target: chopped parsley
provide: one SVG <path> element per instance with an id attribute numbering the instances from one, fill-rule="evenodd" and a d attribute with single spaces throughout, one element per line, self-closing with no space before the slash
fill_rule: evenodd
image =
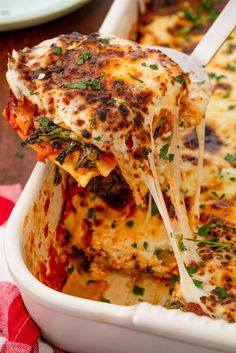
<path id="1" fill-rule="evenodd" d="M 228 108 L 229 111 L 234 110 L 236 107 L 236 105 L 229 105 Z"/>
<path id="2" fill-rule="evenodd" d="M 137 243 L 132 243 L 131 246 L 135 248 L 137 248 Z"/>
<path id="3" fill-rule="evenodd" d="M 57 47 L 55 48 L 53 53 L 56 55 L 61 56 L 62 54 L 62 48 L 61 47 Z"/>
<path id="4" fill-rule="evenodd" d="M 90 126 L 94 126 L 95 122 L 95 118 L 92 118 L 90 122 Z"/>
<path id="5" fill-rule="evenodd" d="M 202 259 L 199 263 L 199 267 L 201 268 L 204 267 L 204 261 Z"/>
<path id="6" fill-rule="evenodd" d="M 115 98 L 112 98 L 112 101 L 116 102 L 118 105 L 122 105 L 126 104 L 126 100 L 119 99 Z"/>
<path id="7" fill-rule="evenodd" d="M 87 89 L 87 85 L 86 82 L 80 81 L 82 82 L 76 83 L 66 84 L 65 86 L 66 88 L 77 89 L 83 90 Z"/>
<path id="8" fill-rule="evenodd" d="M 77 60 L 76 63 L 78 65 L 82 65 L 84 62 L 85 61 L 81 58 Z"/>
<path id="9" fill-rule="evenodd" d="M 231 176 L 230 181 L 235 182 L 236 181 L 236 177 L 232 177 Z"/>
<path id="10" fill-rule="evenodd" d="M 126 225 L 130 228 L 132 228 L 134 224 L 134 221 L 132 220 L 128 220 L 126 223 Z"/>
<path id="11" fill-rule="evenodd" d="M 136 285 L 133 286 L 133 292 L 132 290 L 133 294 L 142 296 L 144 293 L 144 288 L 140 287 Z"/>
<path id="12" fill-rule="evenodd" d="M 210 78 L 213 78 L 217 80 L 218 81 L 224 78 L 226 78 L 226 76 L 224 75 L 217 75 L 216 73 L 212 72 L 210 72 L 209 75 Z"/>
<path id="13" fill-rule="evenodd" d="M 181 75 L 179 75 L 175 77 L 175 81 L 182 84 L 186 84 L 185 78 Z"/>
<path id="14" fill-rule="evenodd" d="M 92 89 L 97 90 L 101 89 L 101 84 L 99 80 L 95 79 L 89 79 L 86 83 L 87 85 L 92 87 Z"/>
<path id="15" fill-rule="evenodd" d="M 64 87 L 73 89 L 77 89 L 84 90 L 90 87 L 95 90 L 97 90 L 101 89 L 101 84 L 99 80 L 95 79 L 90 79 L 85 82 L 83 81 L 79 81 L 81 82 L 75 83 L 65 84 Z"/>
<path id="16" fill-rule="evenodd" d="M 89 218 L 93 218 L 94 216 L 94 208 L 89 208 L 88 211 L 88 216 Z"/>
<path id="17" fill-rule="evenodd" d="M 31 91 L 29 91 L 30 95 L 35 95 L 36 93 L 37 92 Z"/>
<path id="18" fill-rule="evenodd" d="M 154 64 L 152 64 L 148 66 L 150 67 L 150 68 L 154 70 L 158 70 L 159 66 L 158 68 L 158 65 Z"/>
<path id="19" fill-rule="evenodd" d="M 217 287 L 213 290 L 212 289 L 212 293 L 216 294 L 219 298 L 224 299 L 228 297 L 228 294 L 226 289 L 225 288 Z"/>
<path id="20" fill-rule="evenodd" d="M 143 81 L 137 77 L 131 74 L 130 75 L 131 77 L 141 83 L 144 83 L 144 81 Z"/>
<path id="21" fill-rule="evenodd" d="M 49 122 L 49 118 L 47 117 L 43 117 L 45 118 L 41 118 L 39 122 L 40 123 L 40 127 L 43 128 L 48 126 L 50 121 Z"/>
<path id="22" fill-rule="evenodd" d="M 145 67 L 148 65 L 144 62 L 142 62 L 141 65 Z"/>
<path id="23" fill-rule="evenodd" d="M 202 284 L 203 282 L 199 280 L 195 279 L 193 279 L 193 283 L 194 281 L 195 286 L 199 288 L 200 287 L 202 287 Z"/>
<path id="24" fill-rule="evenodd" d="M 211 228 L 215 226 L 215 224 L 211 223 L 213 224 L 209 223 L 211 224 L 206 224 L 200 227 L 199 228 L 197 233 L 199 236 L 204 237 L 208 235 L 210 231 Z"/>
<path id="25" fill-rule="evenodd" d="M 181 251 L 186 251 L 187 249 L 184 244 L 183 241 L 183 236 L 182 233 L 178 241 L 178 246 Z"/>
<path id="26" fill-rule="evenodd" d="M 200 204 L 199 208 L 200 206 L 200 209 L 204 209 L 205 208 L 205 204 Z"/>
<path id="27" fill-rule="evenodd" d="M 101 38 L 97 39 L 100 40 L 98 41 L 105 45 L 110 45 L 110 40 L 107 38 Z"/>
<path id="28" fill-rule="evenodd" d="M 228 63 L 225 68 L 226 70 L 234 72 L 235 70 L 235 66 L 229 63 Z"/>
<path id="29" fill-rule="evenodd" d="M 198 15 L 195 13 L 186 8 L 182 10 L 185 16 L 189 21 L 193 22 L 195 26 L 199 26 L 201 25 L 201 21 L 199 15 Z"/>
<path id="30" fill-rule="evenodd" d="M 152 200 L 151 211 L 151 215 L 154 216 L 160 213 L 159 212 L 159 211 L 157 206 L 155 202 Z"/>
<path id="31" fill-rule="evenodd" d="M 233 155 L 233 154 L 228 153 L 224 159 L 230 164 L 232 165 L 236 160 L 236 154 Z"/>
<path id="32" fill-rule="evenodd" d="M 148 242 L 144 241 L 143 246 L 145 250 L 147 250 L 148 244 Z"/>
<path id="33" fill-rule="evenodd" d="M 228 46 L 227 50 L 228 54 L 232 54 L 235 47 L 235 45 L 231 43 L 229 43 Z"/>
<path id="34" fill-rule="evenodd" d="M 174 157 L 174 154 L 168 154 L 169 146 L 170 148 L 169 144 L 166 144 L 162 146 L 159 153 L 159 157 L 165 160 L 168 160 L 169 162 L 173 161 Z"/>
<path id="35" fill-rule="evenodd" d="M 176 282 L 180 281 L 180 277 L 176 275 L 173 275 L 170 280 L 170 283 L 174 285 Z"/>
<path id="36" fill-rule="evenodd" d="M 190 267 L 186 266 L 186 269 L 189 275 L 191 276 L 196 273 L 197 273 L 198 270 L 196 268 L 192 267 Z"/>
<path id="37" fill-rule="evenodd" d="M 108 299 L 103 297 L 101 299 L 100 297 L 100 302 L 109 303 L 110 303 L 112 302 Z"/>
<path id="38" fill-rule="evenodd" d="M 72 266 L 71 266 L 67 268 L 67 272 L 68 274 L 72 274 L 75 268 L 73 264 Z"/>
<path id="39" fill-rule="evenodd" d="M 208 240 L 210 241 L 206 240 L 202 240 L 189 238 L 184 238 L 184 239 L 195 242 L 202 244 L 210 245 L 212 249 L 219 250 L 220 250 L 233 247 L 234 246 L 235 246 L 234 244 L 230 243 L 218 243 L 214 241 Z"/>
<path id="40" fill-rule="evenodd" d="M 101 136 L 98 136 L 94 138 L 94 140 L 99 141 L 101 141 Z"/>

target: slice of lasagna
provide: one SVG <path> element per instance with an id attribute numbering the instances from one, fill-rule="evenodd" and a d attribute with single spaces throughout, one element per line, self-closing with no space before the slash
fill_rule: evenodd
<path id="1" fill-rule="evenodd" d="M 30 49 L 26 48 L 18 52 L 14 51 L 9 60 L 7 78 L 11 91 L 10 99 L 5 114 L 12 128 L 16 130 L 24 140 L 24 144 L 31 145 L 38 153 L 38 159 L 43 160 L 47 157 L 70 173 L 82 187 L 86 186 L 91 178 L 98 175 L 107 176 L 118 165 L 135 195 L 136 203 L 143 203 L 147 189 L 140 177 L 140 171 L 147 169 L 147 156 L 152 147 L 152 139 L 172 129 L 177 114 L 179 118 L 178 125 L 189 126 L 197 126 L 203 117 L 208 98 L 206 88 L 203 84 L 200 90 L 204 93 L 200 97 L 195 95 L 197 87 L 191 83 L 189 77 L 176 63 L 159 51 L 145 48 L 133 42 L 117 38 L 113 36 L 105 38 L 98 33 L 87 36 L 74 33 L 48 40 Z"/>

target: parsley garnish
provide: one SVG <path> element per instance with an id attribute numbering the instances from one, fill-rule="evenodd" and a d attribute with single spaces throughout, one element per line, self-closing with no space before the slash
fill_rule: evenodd
<path id="1" fill-rule="evenodd" d="M 195 286 L 199 288 L 200 287 L 202 287 L 202 284 L 203 282 L 199 280 L 195 279 L 193 279 L 193 283 L 194 281 Z"/>
<path id="2" fill-rule="evenodd" d="M 227 52 L 230 54 L 232 54 L 235 47 L 235 45 L 231 43 L 228 44 Z"/>
<path id="3" fill-rule="evenodd" d="M 30 95 L 35 95 L 36 93 L 37 92 L 31 91 L 29 91 Z"/>
<path id="4" fill-rule="evenodd" d="M 100 302 L 109 303 L 111 303 L 109 299 L 102 297 L 100 300 Z"/>
<path id="5" fill-rule="evenodd" d="M 152 200 L 151 211 L 151 215 L 154 216 L 160 213 L 159 212 L 159 211 L 157 206 L 155 202 L 153 201 Z"/>
<path id="6" fill-rule="evenodd" d="M 66 88 L 77 89 L 83 90 L 87 89 L 87 85 L 86 82 L 80 81 L 82 82 L 76 83 L 66 84 L 65 86 Z"/>
<path id="7" fill-rule="evenodd" d="M 133 294 L 142 296 L 144 293 L 144 288 L 140 287 L 136 285 L 134 285 L 133 288 Z"/>
<path id="8" fill-rule="evenodd" d="M 90 126 L 94 126 L 95 122 L 95 118 L 92 118 L 90 122 Z"/>
<path id="9" fill-rule="evenodd" d="M 100 138 L 102 137 L 98 136 L 94 138 L 94 140 L 99 141 L 102 139 Z"/>
<path id="10" fill-rule="evenodd" d="M 186 251 L 187 249 L 184 244 L 183 241 L 183 236 L 182 233 L 178 241 L 178 246 L 181 251 Z"/>
<path id="11" fill-rule="evenodd" d="M 97 39 L 100 40 L 98 41 L 105 45 L 110 45 L 110 43 L 109 39 L 105 38 L 101 38 Z"/>
<path id="12" fill-rule="evenodd" d="M 94 216 L 94 208 L 89 208 L 88 211 L 88 216 L 89 218 L 93 218 Z"/>
<path id="13" fill-rule="evenodd" d="M 154 70 L 158 70 L 159 66 L 158 68 L 158 65 L 154 64 L 152 64 L 148 66 L 150 67 L 150 68 Z"/>
<path id="14" fill-rule="evenodd" d="M 233 154 L 228 153 L 224 159 L 230 164 L 232 165 L 236 160 L 236 154 L 233 155 Z"/>
<path id="15" fill-rule="evenodd" d="M 85 61 L 81 58 L 77 60 L 76 63 L 78 65 L 82 65 L 84 62 Z"/>
<path id="16" fill-rule="evenodd" d="M 118 105 L 122 105 L 126 104 L 126 100 L 116 99 L 118 98 L 112 98 L 112 101 L 116 102 Z"/>
<path id="17" fill-rule="evenodd" d="M 205 208 L 205 204 L 200 204 L 199 208 L 200 206 L 200 209 L 204 209 Z"/>
<path id="18" fill-rule="evenodd" d="M 68 274 L 72 274 L 73 272 L 75 267 L 73 265 L 67 268 L 67 270 Z"/>
<path id="19" fill-rule="evenodd" d="M 140 83 L 144 83 L 144 81 L 143 81 L 137 77 L 131 74 L 130 75 L 131 77 L 136 80 L 140 82 Z"/>
<path id="20" fill-rule="evenodd" d="M 137 248 L 137 243 L 132 243 L 131 246 L 135 248 Z"/>
<path id="21" fill-rule="evenodd" d="M 228 294 L 225 288 L 217 287 L 213 290 L 212 289 L 212 293 L 216 294 L 217 296 L 223 299 L 227 298 L 228 296 Z"/>
<path id="22" fill-rule="evenodd" d="M 128 220 L 126 223 L 127 226 L 131 228 L 132 226 L 133 228 L 134 222 L 133 220 L 132 220 Z"/>
<path id="23" fill-rule="evenodd" d="M 186 84 L 185 78 L 181 75 L 179 75 L 175 77 L 175 81 L 182 84 Z"/>
<path id="24" fill-rule="evenodd" d="M 144 62 L 142 62 L 141 65 L 145 67 L 148 65 Z"/>
<path id="25" fill-rule="evenodd" d="M 229 105 L 228 107 L 228 111 L 229 109 L 230 111 L 235 109 L 236 107 L 236 105 Z"/>
<path id="26" fill-rule="evenodd" d="M 168 154 L 169 146 L 169 144 L 165 144 L 167 145 L 163 145 L 160 150 L 159 155 L 159 157 L 165 160 L 168 160 L 169 162 L 173 161 L 174 157 L 174 154 Z"/>
<path id="27" fill-rule="evenodd" d="M 189 21 L 193 22 L 195 26 L 200 26 L 201 24 L 200 17 L 198 15 L 186 8 L 187 9 L 184 9 L 182 10 L 185 16 Z"/>
<path id="28" fill-rule="evenodd" d="M 210 78 L 214 78 L 218 81 L 224 78 L 226 78 L 226 76 L 224 75 L 217 75 L 216 73 L 212 72 L 210 72 L 209 75 Z"/>
<path id="29" fill-rule="evenodd" d="M 234 72 L 235 70 L 235 66 L 229 63 L 228 63 L 225 68 L 227 70 Z"/>
<path id="30" fill-rule="evenodd" d="M 213 248 L 217 249 L 218 250 L 224 249 L 226 248 L 230 248 L 234 246 L 234 244 L 228 243 L 218 243 L 214 241 L 201 240 L 197 239 L 188 238 L 184 238 L 184 239 L 195 242 L 204 244 L 209 245 Z"/>
<path id="31" fill-rule="evenodd" d="M 191 276 L 196 273 L 197 273 L 197 269 L 193 267 L 190 267 L 186 266 L 186 269 L 189 275 Z"/>
<path id="32" fill-rule="evenodd" d="M 144 241 L 143 246 L 145 250 L 147 250 L 148 244 L 148 242 Z"/>
<path id="33" fill-rule="evenodd" d="M 56 55 L 61 56 L 62 54 L 62 48 L 60 47 L 56 47 L 53 53 Z"/>
<path id="34" fill-rule="evenodd" d="M 180 280 L 179 276 L 173 275 L 170 280 L 170 283 L 174 285 L 174 284 Z"/>
<path id="35" fill-rule="evenodd" d="M 99 80 L 95 79 L 90 79 L 86 82 L 87 84 L 87 85 L 92 87 L 94 90 L 98 90 L 101 89 L 101 84 Z"/>
<path id="36" fill-rule="evenodd" d="M 159 153 L 160 158 L 164 159 L 168 159 L 167 156 L 167 155 L 169 148 L 169 144 L 166 144 L 162 146 Z"/>
<path id="37" fill-rule="evenodd" d="M 48 126 L 50 121 L 49 121 L 48 117 L 43 117 L 45 118 L 41 118 L 39 122 L 40 123 L 40 127 L 44 127 L 43 128 Z"/>
<path id="38" fill-rule="evenodd" d="M 209 234 L 211 228 L 215 226 L 215 224 L 206 224 L 200 227 L 199 228 L 197 234 L 200 236 L 204 237 Z"/>

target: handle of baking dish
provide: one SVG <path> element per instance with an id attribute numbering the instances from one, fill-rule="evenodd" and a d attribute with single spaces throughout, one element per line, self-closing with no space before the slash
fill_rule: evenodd
<path id="1" fill-rule="evenodd" d="M 192 53 L 191 56 L 197 60 L 202 66 L 206 66 L 209 62 L 214 56 L 227 38 L 234 29 L 236 25 L 236 0 L 230 0 L 221 12 L 213 24 L 204 36 Z"/>

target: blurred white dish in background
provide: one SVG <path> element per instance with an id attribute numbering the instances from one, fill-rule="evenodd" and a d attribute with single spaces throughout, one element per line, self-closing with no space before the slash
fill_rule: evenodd
<path id="1" fill-rule="evenodd" d="M 28 27 L 44 23 L 49 21 L 60 17 L 65 15 L 86 4 L 90 0 L 42 0 L 38 1 L 26 0 L 0 0 L 0 31 L 4 31 Z"/>

